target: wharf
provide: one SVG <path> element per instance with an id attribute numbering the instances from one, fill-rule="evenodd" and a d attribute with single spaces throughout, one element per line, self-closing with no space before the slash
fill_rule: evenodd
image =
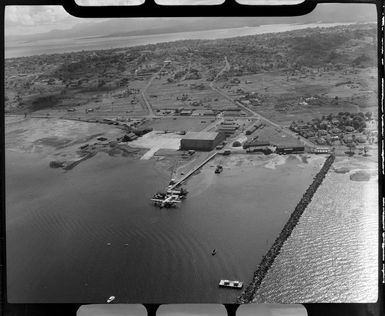
<path id="1" fill-rule="evenodd" d="M 217 155 L 217 151 L 216 151 L 210 155 L 204 161 L 200 163 L 179 179 L 172 185 L 167 189 L 173 190 L 174 189 L 198 170 L 211 160 Z"/>

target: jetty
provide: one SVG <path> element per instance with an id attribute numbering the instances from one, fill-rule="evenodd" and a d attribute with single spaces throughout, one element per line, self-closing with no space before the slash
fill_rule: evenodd
<path id="1" fill-rule="evenodd" d="M 334 162 L 335 158 L 334 153 L 327 158 L 319 172 L 315 176 L 313 181 L 301 198 L 279 235 L 276 239 L 271 247 L 263 257 L 256 271 L 254 272 L 253 279 L 246 287 L 246 288 L 236 300 L 237 305 L 238 304 L 250 303 L 254 298 L 257 291 L 261 285 L 264 278 L 273 264 L 275 259 L 279 254 L 284 243 L 289 237 L 299 221 L 303 213 L 311 201 L 319 186 L 322 184 L 323 180 Z"/>
<path id="2" fill-rule="evenodd" d="M 217 155 L 217 151 L 216 151 L 210 155 L 204 161 L 200 163 L 189 171 L 189 172 L 184 175 L 179 179 L 174 182 L 173 184 L 168 187 L 168 190 L 173 190 L 177 187 L 184 181 L 187 179 L 211 160 Z"/>
<path id="3" fill-rule="evenodd" d="M 166 207 L 164 208 L 176 207 L 177 203 L 180 203 L 184 199 L 185 199 L 188 192 L 183 188 L 177 189 L 183 182 L 206 164 L 211 160 L 217 155 L 217 150 L 209 155 L 206 159 L 194 167 L 187 173 L 178 180 L 173 180 L 167 188 L 166 187 L 165 193 L 159 192 L 154 195 L 151 199 L 155 206 L 157 206 L 161 208 Z"/>

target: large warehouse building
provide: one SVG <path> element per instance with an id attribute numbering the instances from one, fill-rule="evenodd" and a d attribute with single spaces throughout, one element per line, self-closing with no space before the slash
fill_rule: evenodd
<path id="1" fill-rule="evenodd" d="M 215 146 L 219 144 L 225 140 L 225 136 L 223 133 L 211 132 L 189 132 L 181 139 L 181 143 L 180 150 L 190 150 L 207 151 L 214 150 Z"/>

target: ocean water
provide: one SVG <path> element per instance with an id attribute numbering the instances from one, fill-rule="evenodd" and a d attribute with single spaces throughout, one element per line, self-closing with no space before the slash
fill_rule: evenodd
<path id="1" fill-rule="evenodd" d="M 100 50 L 136 46 L 183 40 L 203 39 L 208 40 L 260 34 L 280 32 L 288 31 L 306 28 L 323 27 L 327 27 L 350 24 L 348 23 L 310 23 L 308 24 L 286 24 L 264 25 L 256 27 L 249 27 L 222 29 L 190 32 L 183 32 L 162 34 L 134 36 L 112 37 L 63 38 L 25 42 L 17 41 L 10 39 L 5 42 L 5 58 L 12 58 L 36 55 L 45 54 L 64 53 L 85 50 Z"/>
<path id="2" fill-rule="evenodd" d="M 240 291 L 218 288 L 219 279 L 236 279 L 246 282 L 250 281 L 257 265 L 278 234 L 304 191 L 318 171 L 322 161 L 317 160 L 306 164 L 294 156 L 289 156 L 285 163 L 275 165 L 275 169 L 265 167 L 266 161 L 261 161 L 259 165 L 227 165 L 219 176 L 214 173 L 214 164 L 209 164 L 197 175 L 191 178 L 187 185 L 190 195 L 177 209 L 160 209 L 153 206 L 149 200 L 153 193 L 164 188 L 169 180 L 169 173 L 158 167 L 155 162 L 108 156 L 100 153 L 69 171 L 48 168 L 49 159 L 38 153 L 17 152 L 7 149 L 6 156 L 7 285 L 9 301 L 15 303 L 61 302 L 104 303 L 112 295 L 116 297 L 116 303 L 172 303 L 183 302 L 194 303 L 233 302 Z M 210 255 L 213 248 L 217 250 L 217 256 Z"/>
<path id="3" fill-rule="evenodd" d="M 272 302 L 287 303 L 302 302 L 367 303 L 377 301 L 378 268 L 378 181 L 375 175 L 369 182 L 361 182 L 351 181 L 348 174 L 338 174 L 330 171 L 306 210 L 276 259 L 256 294 L 255 302 Z"/>

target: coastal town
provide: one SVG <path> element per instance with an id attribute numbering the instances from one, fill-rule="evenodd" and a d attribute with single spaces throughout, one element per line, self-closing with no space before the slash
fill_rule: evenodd
<path id="1" fill-rule="evenodd" d="M 298 190 L 291 195 L 292 201 L 281 204 L 290 209 L 282 215 L 284 223 L 276 236 L 266 241 L 257 268 L 249 280 L 225 275 L 214 283 L 222 290 L 229 287 L 236 292 L 237 302 L 246 303 L 254 300 L 276 259 L 321 185 L 327 174 L 347 175 L 352 182 L 371 182 L 376 176 L 374 168 L 377 162 L 378 140 L 376 26 L 372 24 L 355 24 L 330 27 L 305 28 L 293 31 L 213 40 L 189 40 L 104 50 L 93 50 L 5 59 L 5 115 L 7 120 L 5 146 L 12 151 L 45 154 L 41 162 L 58 176 L 64 174 L 69 177 L 77 171 L 84 173 L 88 165 L 107 155 L 110 161 L 124 159 L 126 169 L 139 163 L 154 163 L 161 179 L 166 173 L 167 181 L 145 193 L 146 204 L 160 214 L 174 215 L 172 209 L 183 211 L 203 191 L 228 180 L 220 193 L 237 197 L 248 184 L 232 185 L 227 177 L 248 177 L 235 167 L 245 166 L 256 169 L 263 165 L 271 171 L 286 163 L 291 169 L 283 169 L 282 175 L 270 174 L 252 181 L 269 185 L 297 181 Z M 206 251 L 211 259 L 219 258 L 221 249 L 205 240 Z M 127 187 L 123 184 L 119 189 L 130 195 Z M 109 240 L 106 244 L 110 250 L 114 244 Z M 135 238 L 142 239 L 142 232 L 137 232 Z M 96 167 L 89 174 L 97 174 Z"/>
<path id="2" fill-rule="evenodd" d="M 94 144 L 84 144 L 78 148 L 78 161 L 53 161 L 50 166 L 71 168 L 80 160 L 108 147 L 121 148 L 126 154 L 136 147 L 149 149 L 141 159 L 165 157 L 173 163 L 192 165 L 191 160 L 201 161 L 214 153 L 221 155 L 233 153 L 262 153 L 266 154 L 313 153 L 327 154 L 333 151 L 343 155 L 365 155 L 375 147 L 377 138 L 376 111 L 376 98 L 375 49 L 361 53 L 363 46 L 375 46 L 374 27 L 368 24 L 348 28 L 343 26 L 318 30 L 308 29 L 282 33 L 270 38 L 266 35 L 212 41 L 167 43 L 104 51 L 87 51 L 64 54 L 42 55 L 6 60 L 6 115 L 18 114 L 39 118 L 56 118 L 102 124 L 114 125 L 122 130 L 122 135 L 115 139 L 98 138 Z M 300 52 L 303 38 L 312 40 L 315 32 L 320 33 L 320 51 L 306 58 L 307 51 Z M 189 170 L 180 167 L 173 178 Z M 371 73 L 368 80 L 359 79 L 367 72 Z M 342 55 L 342 49 L 349 50 L 349 54 Z M 336 42 L 342 36 L 342 42 Z"/>

